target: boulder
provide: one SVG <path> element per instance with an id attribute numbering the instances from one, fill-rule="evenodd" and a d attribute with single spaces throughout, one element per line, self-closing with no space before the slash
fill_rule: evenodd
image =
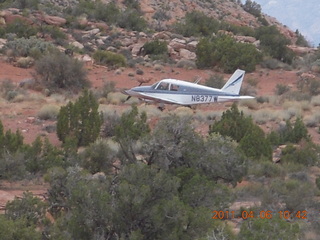
<path id="1" fill-rule="evenodd" d="M 66 19 L 56 16 L 44 15 L 43 17 L 43 21 L 50 25 L 59 26 L 61 26 L 67 23 Z"/>
<path id="2" fill-rule="evenodd" d="M 196 59 L 196 55 L 195 53 L 183 48 L 181 48 L 179 52 L 181 58 L 189 60 L 194 60 Z"/>

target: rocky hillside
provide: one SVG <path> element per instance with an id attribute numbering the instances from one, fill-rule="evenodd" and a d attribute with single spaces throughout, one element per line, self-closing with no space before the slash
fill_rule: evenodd
<path id="1" fill-rule="evenodd" d="M 63 50 L 69 47 L 77 49 L 81 56 L 75 56 L 84 61 L 91 62 L 91 56 L 93 51 L 100 48 L 125 53 L 131 57 L 135 58 L 138 54 L 142 46 L 148 41 L 156 39 L 165 39 L 168 43 L 169 54 L 174 61 L 187 60 L 196 60 L 195 50 L 199 39 L 191 38 L 186 38 L 170 32 L 170 27 L 172 23 L 181 21 L 185 16 L 187 12 L 197 11 L 202 12 L 207 16 L 212 17 L 220 21 L 240 26 L 245 26 L 256 28 L 262 25 L 261 20 L 243 9 L 240 1 L 230 0 L 223 1 L 219 0 L 206 1 L 200 0 L 175 0 L 171 1 L 147 0 L 136 1 L 132 0 L 115 0 L 117 1 L 105 0 L 103 3 L 107 4 L 111 2 L 115 2 L 117 7 L 123 11 L 127 8 L 128 4 L 139 4 L 139 9 L 144 19 L 148 21 L 150 28 L 145 31 L 135 31 L 127 30 L 110 25 L 103 21 L 94 19 L 86 10 L 77 15 L 75 8 L 80 4 L 78 0 L 66 1 L 68 0 L 47 0 L 38 4 L 36 8 L 28 10 L 19 6 L 21 8 L 5 8 L 0 13 L 0 25 L 5 26 L 13 22 L 18 19 L 33 26 L 40 26 L 49 25 L 57 27 L 66 34 L 67 38 L 63 43 L 59 42 L 58 45 Z M 263 18 L 271 25 L 276 25 L 282 34 L 291 40 L 294 45 L 296 38 L 296 34 L 275 19 L 262 14 Z M 238 41 L 258 44 L 256 40 L 252 37 L 242 36 L 234 36 Z M 47 41 L 52 41 L 58 43 L 47 33 L 40 33 L 36 36 L 43 38 Z M 7 40 L 1 39 L 0 44 L 4 45 Z M 91 2 L 93 5 L 88 5 L 88 8 L 96 4 Z M 300 52 L 309 50 L 299 49 Z M 72 25 L 70 22 L 72 18 Z"/>

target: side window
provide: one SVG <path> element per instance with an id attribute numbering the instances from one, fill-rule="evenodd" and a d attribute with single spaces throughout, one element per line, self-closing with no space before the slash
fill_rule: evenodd
<path id="1" fill-rule="evenodd" d="M 171 83 L 171 87 L 170 90 L 173 91 L 178 91 L 179 87 L 178 85 L 172 84 Z"/>

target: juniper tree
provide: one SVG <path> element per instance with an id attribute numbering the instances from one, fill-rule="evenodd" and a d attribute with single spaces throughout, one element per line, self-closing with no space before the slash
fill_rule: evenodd
<path id="1" fill-rule="evenodd" d="M 102 122 L 102 117 L 98 110 L 99 105 L 92 92 L 84 89 L 82 96 L 74 103 L 70 102 L 65 106 L 61 107 L 58 115 L 57 122 L 57 134 L 60 140 L 64 143 L 66 142 L 67 138 L 72 138 L 76 139 L 78 146 L 86 146 L 91 143 L 95 141 L 99 135 Z"/>

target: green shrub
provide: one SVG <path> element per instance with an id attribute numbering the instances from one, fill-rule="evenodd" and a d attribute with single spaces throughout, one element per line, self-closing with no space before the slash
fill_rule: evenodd
<path id="1" fill-rule="evenodd" d="M 53 53 L 45 56 L 38 60 L 35 65 L 36 76 L 36 81 L 43 85 L 50 90 L 55 90 L 62 89 L 76 91 L 80 90 L 91 85 L 87 78 L 87 73 L 83 66 L 83 63 L 75 59 L 71 58 L 63 53 L 57 52 Z"/>
<path id="2" fill-rule="evenodd" d="M 46 203 L 42 202 L 40 198 L 36 197 L 30 192 L 24 192 L 22 198 L 19 198 L 15 197 L 15 199 L 11 201 L 6 204 L 6 214 L 5 212 L 6 217 L 7 217 L 12 220 L 23 219 L 27 220 L 28 224 L 33 225 L 39 224 L 44 217 L 45 216 L 46 208 Z"/>
<path id="3" fill-rule="evenodd" d="M 14 57 L 19 57 L 17 56 L 26 57 L 30 56 L 36 59 L 52 51 L 56 48 L 54 46 L 52 43 L 38 39 L 35 37 L 26 38 L 22 37 L 23 38 L 18 38 L 7 42 L 4 47 L 4 50 L 10 50 L 10 51 Z"/>
<path id="4" fill-rule="evenodd" d="M 260 47 L 266 56 L 270 56 L 286 63 L 291 64 L 293 60 L 294 56 L 294 55 L 293 51 L 288 48 L 287 46 L 290 42 L 286 37 L 282 35 L 276 27 L 277 26 L 263 26 L 258 28 L 257 27 L 255 36 L 259 41 L 260 39 Z"/>
<path id="5" fill-rule="evenodd" d="M 239 43 L 229 36 L 225 35 L 220 35 L 216 37 L 209 39 L 210 38 L 201 39 L 197 46 L 196 52 L 197 58 L 196 63 L 199 68 L 211 68 L 215 66 L 221 67 L 225 72 L 230 73 L 234 71 L 239 68 L 243 69 L 249 72 L 255 71 L 255 66 L 260 62 L 261 58 L 261 54 L 257 50 L 252 44 Z"/>
<path id="6" fill-rule="evenodd" d="M 172 26 L 175 32 L 180 34 L 186 37 L 197 36 L 208 37 L 217 32 L 219 28 L 220 24 L 216 19 L 209 17 L 203 13 L 198 11 L 187 12 L 183 22 L 180 22 L 176 23 Z"/>
<path id="7" fill-rule="evenodd" d="M 251 118 L 244 116 L 243 111 L 240 112 L 236 104 L 233 104 L 230 109 L 223 113 L 221 120 L 217 121 L 211 125 L 210 124 L 209 134 L 212 134 L 216 132 L 224 136 L 228 136 L 232 138 L 239 143 L 239 147 L 247 156 L 255 159 L 259 159 L 263 156 L 271 160 L 272 152 L 271 146 L 262 129 L 258 125 L 254 124 Z"/>
<path id="8" fill-rule="evenodd" d="M 255 2 L 256 1 L 246 0 L 245 4 L 243 5 L 243 9 L 247 12 L 255 16 L 256 17 L 261 17 L 261 5 Z"/>
<path id="9" fill-rule="evenodd" d="M 16 19 L 16 20 L 6 26 L 6 33 L 12 33 L 16 34 L 18 38 L 28 38 L 32 36 L 34 36 L 38 33 L 38 29 L 30 24 L 26 22 L 21 19 Z"/>
<path id="10" fill-rule="evenodd" d="M 120 54 L 115 53 L 108 51 L 101 50 L 97 50 L 93 55 L 93 58 L 97 64 L 108 65 L 106 66 L 117 67 L 125 67 L 126 65 L 126 60 L 124 56 Z"/>
<path id="11" fill-rule="evenodd" d="M 289 91 L 290 89 L 291 88 L 287 85 L 283 84 L 277 84 L 276 87 L 275 91 L 276 95 L 281 95 Z"/>
<path id="12" fill-rule="evenodd" d="M 148 42 L 143 45 L 143 50 L 144 54 L 149 55 L 158 55 L 167 53 L 168 51 L 167 43 L 165 41 L 155 40 L 154 41 Z"/>
<path id="13" fill-rule="evenodd" d="M 310 143 L 308 143 L 300 149 L 291 145 L 288 145 L 284 150 L 283 148 L 282 155 L 280 161 L 285 163 L 290 162 L 297 164 L 299 164 L 305 166 L 313 166 L 317 164 L 318 162 L 318 158 L 319 150 L 314 144 Z"/>
<path id="14" fill-rule="evenodd" d="M 67 35 L 59 28 L 55 26 L 46 25 L 41 27 L 41 32 L 44 34 L 49 34 L 51 37 L 52 38 L 56 40 L 63 39 L 63 40 L 67 39 Z"/>
<path id="15" fill-rule="evenodd" d="M 75 103 L 70 102 L 65 106 L 60 109 L 57 119 L 57 133 L 58 137 L 62 142 L 66 142 L 67 138 L 70 137 L 76 140 L 78 146 L 85 146 L 95 141 L 99 135 L 102 122 L 102 117 L 98 111 L 99 104 L 94 97 L 92 92 L 85 90 L 83 93 Z"/>
<path id="16" fill-rule="evenodd" d="M 121 13 L 117 21 L 118 26 L 129 30 L 138 31 L 145 31 L 147 27 L 148 23 L 147 22 L 136 9 L 127 8 L 124 12 Z"/>

